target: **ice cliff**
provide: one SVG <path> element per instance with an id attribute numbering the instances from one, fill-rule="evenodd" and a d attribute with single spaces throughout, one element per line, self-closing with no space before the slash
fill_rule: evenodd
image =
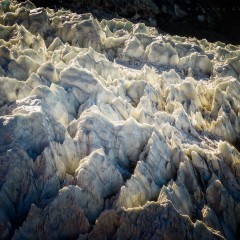
<path id="1" fill-rule="evenodd" d="M 141 23 L 134 24 L 124 19 L 116 19 L 99 21 L 90 14 L 77 14 L 70 11 L 38 8 L 29 1 L 22 3 L 15 2 L 6 7 L 2 4 L 0 15 L 0 239 L 214 239 L 238 239 L 240 232 L 240 47 L 219 42 L 210 43 L 205 40 L 160 34 L 155 28 L 148 27 Z"/>

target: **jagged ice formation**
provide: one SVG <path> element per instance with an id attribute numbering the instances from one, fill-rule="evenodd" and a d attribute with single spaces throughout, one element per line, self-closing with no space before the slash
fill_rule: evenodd
<path id="1" fill-rule="evenodd" d="M 240 46 L 226 45 L 220 42 L 210 43 L 204 40 L 159 34 L 155 28 L 148 27 L 141 23 L 134 24 L 124 19 L 116 19 L 99 21 L 90 14 L 76 14 L 69 11 L 38 8 L 29 1 L 22 3 L 13 2 L 7 10 L 2 4 L 0 16 L 0 211 L 0 239 L 238 239 L 240 232 L 240 85 Z"/>

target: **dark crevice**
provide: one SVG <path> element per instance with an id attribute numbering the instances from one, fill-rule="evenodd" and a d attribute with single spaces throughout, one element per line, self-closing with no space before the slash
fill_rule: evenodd
<path id="1" fill-rule="evenodd" d="M 240 138 L 238 138 L 233 144 L 233 145 L 240 153 Z"/>

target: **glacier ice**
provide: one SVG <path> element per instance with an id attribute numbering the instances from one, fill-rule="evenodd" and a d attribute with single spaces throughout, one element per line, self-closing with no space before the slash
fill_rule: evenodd
<path id="1" fill-rule="evenodd" d="M 7 239 L 176 239 L 180 237 L 188 239 L 236 239 L 240 228 L 240 102 L 240 46 L 226 45 L 220 42 L 210 43 L 205 40 L 160 34 L 157 30 L 142 23 L 134 24 L 124 19 L 98 20 L 90 14 L 77 14 L 63 9 L 57 10 L 37 8 L 30 1 L 21 3 L 13 2 L 8 13 L 0 12 L 0 199 L 0 239 Z"/>

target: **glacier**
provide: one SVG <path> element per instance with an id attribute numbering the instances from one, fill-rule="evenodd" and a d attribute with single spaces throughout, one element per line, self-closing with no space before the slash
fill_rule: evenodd
<path id="1" fill-rule="evenodd" d="M 91 13 L 79 14 L 63 9 L 36 8 L 30 1 L 21 3 L 13 2 L 7 11 L 0 9 L 0 204 L 0 239 L 209 239 L 238 239 L 240 231 L 240 46 L 233 45 L 159 33 L 157 29 L 141 23 L 135 24 L 125 19 L 97 20 Z"/>

